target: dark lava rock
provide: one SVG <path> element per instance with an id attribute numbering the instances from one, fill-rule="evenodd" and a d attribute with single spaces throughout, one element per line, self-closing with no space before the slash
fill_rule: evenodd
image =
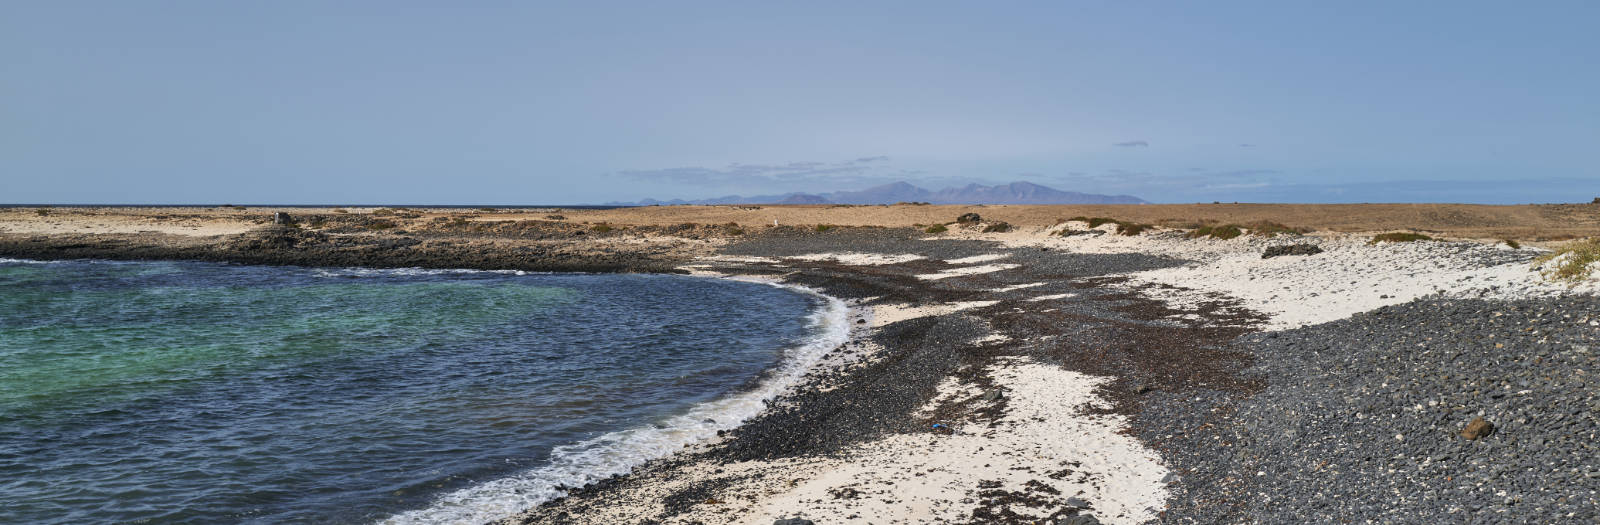
<path id="1" fill-rule="evenodd" d="M 1262 258 L 1264 259 L 1288 255 L 1299 255 L 1306 256 L 1318 254 L 1324 252 L 1321 248 L 1315 245 L 1307 244 L 1300 244 L 1286 245 L 1269 247 L 1262 253 Z"/>
<path id="2" fill-rule="evenodd" d="M 286 225 L 293 224 L 293 219 L 288 213 L 282 212 L 275 212 L 273 215 L 273 223 L 279 225 Z"/>
<path id="3" fill-rule="evenodd" d="M 976 223 L 981 221 L 980 215 L 976 213 L 972 213 L 968 212 L 970 213 L 965 213 L 959 216 L 958 217 L 956 222 L 961 223 Z"/>
<path id="4" fill-rule="evenodd" d="M 791 518 L 789 519 L 779 519 L 774 521 L 774 525 L 814 525 L 814 521 L 797 518 Z"/>
<path id="5" fill-rule="evenodd" d="M 1489 435 L 1493 433 L 1495 429 L 1494 425 L 1485 420 L 1481 417 L 1476 417 L 1459 433 L 1464 438 L 1470 440 L 1475 440 Z"/>

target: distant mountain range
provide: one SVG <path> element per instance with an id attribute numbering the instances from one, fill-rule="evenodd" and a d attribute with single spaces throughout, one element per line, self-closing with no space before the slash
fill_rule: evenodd
<path id="1" fill-rule="evenodd" d="M 1105 195 L 1063 191 L 1032 183 L 1019 181 L 1008 184 L 989 186 L 970 184 L 964 187 L 930 191 L 905 182 L 897 182 L 857 191 L 843 191 L 823 193 L 790 193 L 778 195 L 739 196 L 735 195 L 695 200 L 678 199 L 666 201 L 647 199 L 632 203 L 612 202 L 605 205 L 632 206 L 696 204 L 701 205 L 734 204 L 892 204 L 902 202 L 924 202 L 934 204 L 1146 204 L 1144 200 L 1128 195 Z"/>

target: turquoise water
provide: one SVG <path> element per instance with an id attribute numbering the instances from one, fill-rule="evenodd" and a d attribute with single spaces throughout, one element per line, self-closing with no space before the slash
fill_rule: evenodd
<path id="1" fill-rule="evenodd" d="M 369 522 L 439 507 L 441 498 L 510 477 L 544 487 L 581 482 L 586 469 L 615 469 L 619 448 L 644 446 L 615 438 L 640 427 L 671 436 L 686 414 L 755 387 L 757 377 L 823 331 L 813 313 L 826 305 L 820 297 L 766 285 L 674 276 L 608 275 L 525 275 L 491 272 L 258 267 L 191 262 L 0 262 L 0 495 L 0 523 L 132 522 L 187 523 Z M 537 501 L 523 483 L 511 506 Z M 481 506 L 501 497 L 492 491 L 472 501 Z M 648 445 L 665 437 L 633 439 Z"/>

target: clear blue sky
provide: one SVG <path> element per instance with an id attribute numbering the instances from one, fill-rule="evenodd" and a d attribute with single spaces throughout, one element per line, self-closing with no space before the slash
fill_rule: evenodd
<path id="1" fill-rule="evenodd" d="M 100 2 L 0 0 L 0 203 L 339 203 L 538 204 L 853 189 L 900 179 L 927 187 L 1026 180 L 1067 190 L 1133 194 L 1157 202 L 1270 201 L 1589 202 L 1600 186 L 1600 2 L 1043 2 L 1039 3 L 603 2 Z"/>

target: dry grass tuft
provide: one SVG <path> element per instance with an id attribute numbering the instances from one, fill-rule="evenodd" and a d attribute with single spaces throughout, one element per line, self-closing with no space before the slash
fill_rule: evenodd
<path id="1" fill-rule="evenodd" d="M 1152 227 L 1149 225 L 1123 221 L 1117 221 L 1117 234 L 1127 236 L 1135 236 L 1143 233 L 1146 229 Z"/>
<path id="2" fill-rule="evenodd" d="M 1587 279 L 1593 275 L 1593 265 L 1600 261 L 1600 237 L 1571 242 L 1558 247 L 1550 253 L 1535 260 L 1536 267 L 1545 278 L 1553 280 L 1574 282 Z"/>
<path id="3" fill-rule="evenodd" d="M 1236 238 L 1243 234 L 1242 227 L 1236 224 L 1225 224 L 1216 226 L 1203 226 L 1188 233 L 1186 237 L 1193 239 L 1204 238 L 1210 238 L 1222 240 L 1226 240 Z"/>
<path id="4" fill-rule="evenodd" d="M 936 224 L 925 228 L 925 233 L 933 234 L 942 233 L 946 232 L 948 230 L 946 226 L 941 224 Z"/>

